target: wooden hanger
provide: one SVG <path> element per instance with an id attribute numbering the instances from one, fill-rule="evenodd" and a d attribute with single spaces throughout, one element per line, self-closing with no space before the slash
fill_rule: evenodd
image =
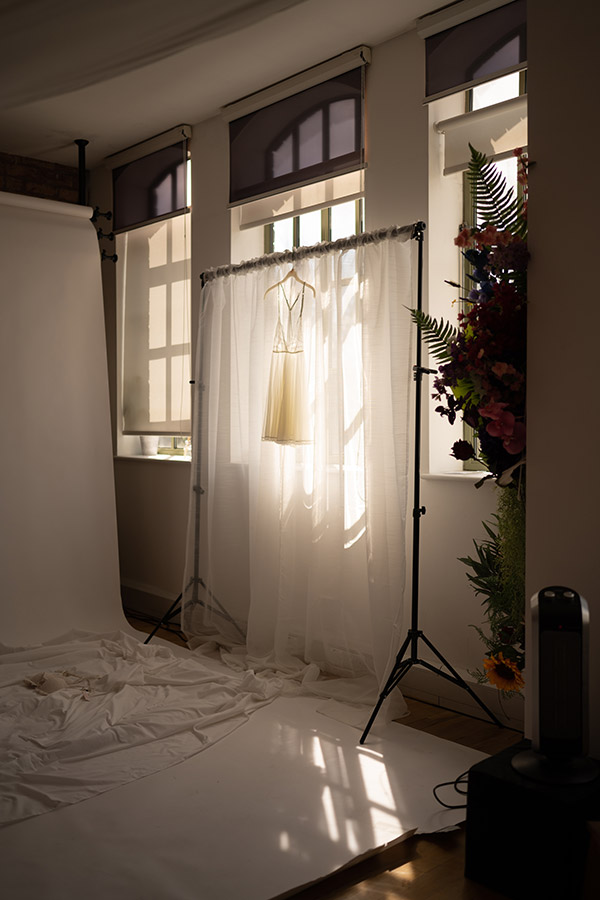
<path id="1" fill-rule="evenodd" d="M 279 281 L 268 288 L 265 292 L 264 297 L 271 291 L 282 285 L 292 277 L 304 287 L 312 291 L 314 296 L 316 297 L 316 290 L 311 284 L 299 278 L 293 266 L 288 273 Z"/>

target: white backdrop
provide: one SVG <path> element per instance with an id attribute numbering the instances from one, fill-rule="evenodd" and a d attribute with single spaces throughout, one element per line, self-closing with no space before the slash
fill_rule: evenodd
<path id="1" fill-rule="evenodd" d="M 89 208 L 0 192 L 0 412 L 2 427 L 0 448 L 0 641 L 9 646 L 29 644 L 58 636 L 74 628 L 95 631 L 126 627 L 120 600 L 117 539 L 104 322 L 98 243 Z"/>

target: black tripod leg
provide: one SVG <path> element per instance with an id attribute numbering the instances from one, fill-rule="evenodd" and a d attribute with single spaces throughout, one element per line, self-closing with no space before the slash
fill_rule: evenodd
<path id="1" fill-rule="evenodd" d="M 428 639 L 423 633 L 421 637 L 426 644 L 448 670 L 452 674 L 454 683 L 466 690 L 473 699 L 477 702 L 480 707 L 491 719 L 494 723 L 500 727 L 504 727 L 500 721 L 462 678 Z M 444 674 L 434 667 L 421 660 L 422 665 L 439 674 Z"/>
<path id="2" fill-rule="evenodd" d="M 157 625 L 144 642 L 144 644 L 148 644 L 157 632 L 163 625 L 166 622 L 168 622 L 172 615 L 177 611 L 176 608 L 183 598 L 181 593 L 176 599 Z"/>
<path id="3" fill-rule="evenodd" d="M 381 693 L 365 729 L 360 739 L 360 743 L 363 744 L 366 738 L 383 702 L 399 681 L 413 662 L 409 660 L 402 662 L 402 658 L 408 647 L 410 642 L 410 633 L 406 638 L 400 650 L 397 655 L 394 665 L 386 683 Z"/>

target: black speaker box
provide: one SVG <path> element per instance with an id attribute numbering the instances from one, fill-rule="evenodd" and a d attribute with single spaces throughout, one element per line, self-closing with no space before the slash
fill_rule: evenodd
<path id="1" fill-rule="evenodd" d="M 465 876 L 514 900 L 578 900 L 583 896 L 584 877 L 590 841 L 588 823 L 600 820 L 600 779 L 581 784 L 549 784 L 523 776 L 511 765 L 515 756 L 531 749 L 530 741 L 522 742 L 477 764 L 470 770 L 468 783 L 465 858 Z"/>
<path id="2" fill-rule="evenodd" d="M 512 900 L 578 900 L 582 897 L 591 823 L 600 820 L 600 783 L 598 763 L 586 756 L 588 736 L 588 607 L 581 596 L 569 588 L 554 586 L 541 590 L 531 598 L 531 658 L 527 663 L 529 696 L 532 707 L 532 741 L 524 741 L 474 766 L 468 774 L 465 876 L 504 894 Z"/>

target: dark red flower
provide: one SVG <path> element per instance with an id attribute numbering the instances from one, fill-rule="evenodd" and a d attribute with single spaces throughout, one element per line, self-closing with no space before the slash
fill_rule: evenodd
<path id="1" fill-rule="evenodd" d="M 471 443 L 466 440 L 458 440 L 453 444 L 450 455 L 459 460 L 464 461 L 475 458 L 475 452 Z"/>

